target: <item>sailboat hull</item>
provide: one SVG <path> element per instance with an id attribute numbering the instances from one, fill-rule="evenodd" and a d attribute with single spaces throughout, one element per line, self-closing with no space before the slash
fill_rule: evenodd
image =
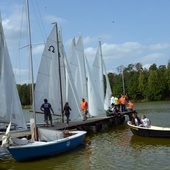
<path id="1" fill-rule="evenodd" d="M 155 126 L 145 127 L 136 126 L 131 124 L 129 120 L 127 123 L 127 124 L 130 128 L 131 132 L 135 135 L 147 137 L 165 138 L 170 138 L 170 128 L 166 127 Z"/>
<path id="2" fill-rule="evenodd" d="M 85 137 L 86 132 L 84 131 L 73 131 L 74 135 L 64 138 L 61 139 L 48 142 L 35 142 L 29 143 L 25 145 L 19 146 L 11 146 L 7 148 L 10 153 L 15 160 L 18 161 L 26 161 L 43 157 L 47 156 L 52 155 L 58 154 L 69 150 L 74 148 L 81 144 Z"/>

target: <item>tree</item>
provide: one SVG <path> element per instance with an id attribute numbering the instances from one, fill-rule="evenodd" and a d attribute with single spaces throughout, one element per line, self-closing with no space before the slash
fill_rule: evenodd
<path id="1" fill-rule="evenodd" d="M 162 81 L 162 77 L 161 79 L 159 73 L 157 70 L 150 70 L 149 73 L 147 88 L 147 98 L 150 100 L 159 100 L 163 99 L 164 95 L 164 93 L 165 87 Z"/>
<path id="2" fill-rule="evenodd" d="M 149 71 L 154 70 L 152 71 L 157 70 L 157 65 L 155 63 L 153 64 L 149 67 Z"/>
<path id="3" fill-rule="evenodd" d="M 167 68 L 165 72 L 165 80 L 167 83 L 167 88 L 170 92 L 170 60 L 167 65 Z"/>
<path id="4" fill-rule="evenodd" d="M 20 99 L 22 105 L 30 105 L 31 104 L 30 97 L 30 85 L 26 84 L 22 84 L 24 85 L 17 85 L 19 95 Z"/>
<path id="5" fill-rule="evenodd" d="M 146 91 L 147 89 L 148 75 L 148 71 L 146 70 L 142 70 L 144 71 L 140 72 L 138 80 L 139 82 L 138 86 L 139 88 L 139 94 L 140 94 L 139 98 L 141 99 L 143 99 L 141 98 L 146 99 L 146 93 L 147 95 Z"/>

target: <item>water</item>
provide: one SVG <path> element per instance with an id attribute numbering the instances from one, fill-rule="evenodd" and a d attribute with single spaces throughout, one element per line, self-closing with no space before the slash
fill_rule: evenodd
<path id="1" fill-rule="evenodd" d="M 0 162 L 0 170 L 35 170 L 39 169 L 44 170 L 80 170 L 78 169 L 87 170 L 126 170 L 131 170 L 135 169 L 140 170 L 169 170 L 170 168 L 169 159 L 170 161 L 170 139 L 149 138 L 145 137 L 134 136 L 126 124 L 121 124 L 123 125 L 117 127 L 105 129 L 98 133 L 88 134 L 85 139 L 86 143 L 85 145 L 81 145 L 73 150 L 62 154 L 34 161 L 20 163 L 14 161 L 10 156 L 1 157 Z M 139 116 L 144 114 L 151 119 L 152 125 L 157 125 L 170 127 L 170 102 L 152 102 L 148 103 L 143 103 L 135 104 L 135 108 L 138 112 Z"/>

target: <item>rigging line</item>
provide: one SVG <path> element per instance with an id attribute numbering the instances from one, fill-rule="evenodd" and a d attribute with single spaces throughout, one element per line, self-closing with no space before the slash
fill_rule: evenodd
<path id="1" fill-rule="evenodd" d="M 44 42 L 45 42 L 45 37 L 43 36 L 43 32 L 41 28 L 40 24 L 37 13 L 33 4 L 32 7 L 34 11 L 36 18 L 39 28 L 41 34 Z M 40 16 L 40 21 L 41 19 L 41 14 Z M 39 10 L 38 12 L 40 12 Z M 41 23 L 42 23 L 42 22 L 41 21 Z M 45 33 L 44 32 L 44 34 L 45 34 Z"/>
<path id="2" fill-rule="evenodd" d="M 47 36 L 44 26 L 42 19 L 42 17 L 39 6 L 38 1 L 36 0 L 38 11 L 40 16 L 40 20 L 42 25 L 45 36 L 46 38 Z M 42 2 L 42 1 L 41 0 L 41 2 Z"/>
<path id="3" fill-rule="evenodd" d="M 21 15 L 22 14 L 21 16 L 20 29 L 18 43 L 18 48 L 17 52 L 18 50 L 16 62 L 16 68 L 17 66 L 18 61 L 19 63 L 19 70 L 21 70 L 21 64 L 20 60 L 21 62 L 20 55 L 20 51 L 21 39 L 21 35 L 22 31 L 20 30 L 22 30 L 23 22 L 23 16 L 25 9 L 25 4 L 23 0 L 23 6 L 22 11 Z M 21 84 L 21 74 L 18 75 L 20 75 L 19 78 L 20 80 L 19 81 Z M 14 73 L 16 76 L 16 69 Z"/>

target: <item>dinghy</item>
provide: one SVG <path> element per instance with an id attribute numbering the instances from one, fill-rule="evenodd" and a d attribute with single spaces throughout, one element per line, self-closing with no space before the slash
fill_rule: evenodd
<path id="1" fill-rule="evenodd" d="M 136 126 L 131 124 L 131 121 L 128 121 L 127 124 L 129 127 L 132 133 L 135 135 L 143 136 L 148 137 L 166 138 L 170 138 L 170 128 L 168 127 L 152 126 L 152 125 L 148 127 L 144 127 Z"/>

